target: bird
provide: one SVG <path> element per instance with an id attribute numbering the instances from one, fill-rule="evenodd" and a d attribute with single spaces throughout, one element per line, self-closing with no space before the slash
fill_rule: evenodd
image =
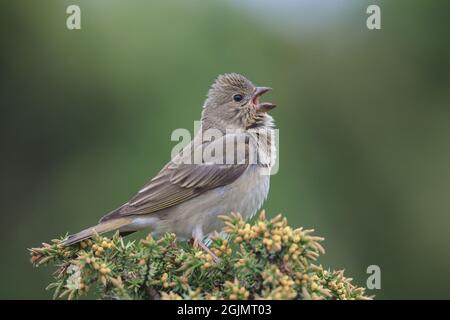
<path id="1" fill-rule="evenodd" d="M 270 171 L 274 164 L 276 149 L 274 136 L 275 126 L 273 117 L 267 113 L 277 106 L 269 102 L 260 102 L 260 97 L 272 88 L 256 86 L 244 76 L 236 73 L 227 73 L 218 76 L 209 89 L 202 109 L 200 129 L 187 146 L 170 160 L 153 179 L 141 188 L 134 197 L 118 208 L 104 215 L 97 224 L 67 237 L 61 244 L 68 246 L 101 234 L 118 231 L 122 236 L 144 229 L 149 229 L 152 235 L 160 236 L 168 232 L 176 234 L 179 239 L 190 240 L 216 258 L 204 241 L 212 232 L 221 230 L 223 223 L 219 216 L 238 211 L 245 219 L 251 218 L 261 208 L 269 193 Z"/>

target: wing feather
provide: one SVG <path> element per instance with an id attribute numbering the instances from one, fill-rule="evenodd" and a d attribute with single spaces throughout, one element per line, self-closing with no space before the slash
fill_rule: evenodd
<path id="1" fill-rule="evenodd" d="M 193 164 L 185 163 L 183 156 L 178 156 L 170 162 L 126 204 L 112 212 L 104 216 L 101 221 L 103 221 L 131 215 L 148 214 L 174 206 L 196 197 L 205 192 L 212 189 L 232 183 L 242 175 L 248 167 L 248 163 L 238 164 Z M 234 143 L 233 137 L 229 135 L 210 143 L 223 144 L 223 138 L 228 143 Z M 192 144 L 185 148 L 187 157 L 191 158 L 193 150 Z"/>

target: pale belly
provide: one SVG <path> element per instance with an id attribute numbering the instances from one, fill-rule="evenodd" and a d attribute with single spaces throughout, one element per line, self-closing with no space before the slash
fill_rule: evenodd
<path id="1" fill-rule="evenodd" d="M 229 185 L 211 190 L 197 197 L 177 206 L 160 211 L 145 217 L 139 217 L 130 227 L 137 229 L 149 228 L 156 237 L 167 232 L 175 232 L 179 238 L 188 239 L 194 236 L 201 237 L 206 236 L 214 231 L 220 232 L 223 224 L 217 215 L 227 214 L 231 212 L 239 212 L 243 217 L 247 219 L 251 217 L 260 209 L 268 194 L 269 189 L 270 175 L 265 175 L 261 174 L 261 168 L 255 165 L 251 165 L 246 172 L 234 182 Z"/>

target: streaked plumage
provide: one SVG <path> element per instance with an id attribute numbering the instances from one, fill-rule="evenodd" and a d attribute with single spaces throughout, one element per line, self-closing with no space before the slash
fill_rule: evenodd
<path id="1" fill-rule="evenodd" d="M 273 129 L 273 120 L 266 112 L 275 106 L 269 103 L 259 103 L 259 96 L 270 88 L 256 87 L 243 76 L 236 74 L 226 74 L 218 77 L 209 91 L 203 108 L 201 130 L 193 140 L 180 154 L 175 157 L 147 184 L 128 202 L 101 218 L 98 225 L 82 231 L 69 237 L 65 244 L 69 245 L 98 234 L 116 230 L 123 232 L 131 232 L 146 228 L 156 235 L 172 232 L 185 239 L 194 238 L 200 242 L 206 235 L 221 228 L 221 222 L 217 215 L 239 212 L 246 217 L 250 217 L 256 213 L 268 195 L 270 175 L 267 174 L 271 164 L 263 161 L 258 163 L 250 162 L 248 158 L 265 159 L 269 157 L 268 151 L 273 143 L 270 130 Z M 199 148 L 214 150 L 220 146 L 230 147 L 238 145 L 245 150 L 243 157 L 230 164 L 191 163 L 193 158 Z M 221 138 L 210 141 L 200 134 L 210 129 L 214 129 L 224 134 Z M 238 130 L 230 134 L 229 129 Z"/>

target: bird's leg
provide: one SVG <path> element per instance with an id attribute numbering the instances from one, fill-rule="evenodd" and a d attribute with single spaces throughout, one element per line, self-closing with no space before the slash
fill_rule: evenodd
<path id="1" fill-rule="evenodd" d="M 197 225 L 194 229 L 192 233 L 192 236 L 194 241 L 193 246 L 197 248 L 200 247 L 207 253 L 210 255 L 215 263 L 218 263 L 220 260 L 217 255 L 213 252 L 211 250 L 203 241 L 204 237 L 204 233 L 201 225 Z"/>
<path id="2" fill-rule="evenodd" d="M 204 244 L 202 240 L 197 238 L 193 238 L 193 247 L 197 248 L 200 247 L 214 259 L 212 260 L 216 263 L 218 263 L 220 262 L 220 258 L 213 252 L 211 250 L 206 244 Z"/>

